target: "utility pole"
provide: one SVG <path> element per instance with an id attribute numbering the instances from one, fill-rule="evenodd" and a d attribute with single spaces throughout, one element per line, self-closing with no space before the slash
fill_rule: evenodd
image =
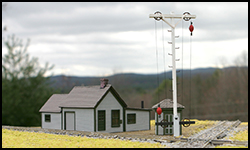
<path id="1" fill-rule="evenodd" d="M 162 14 L 162 13 L 158 11 L 153 14 L 151 14 L 150 13 L 149 18 L 153 18 L 158 21 L 162 20 L 170 26 L 172 30 L 171 29 L 172 35 L 171 33 L 172 42 L 171 40 L 172 48 L 172 78 L 173 102 L 173 118 L 174 136 L 180 136 L 180 123 L 179 125 L 180 120 L 179 116 L 177 114 L 177 94 L 176 77 L 176 65 L 175 60 L 176 62 L 175 55 L 175 48 L 176 50 L 175 43 L 175 28 L 182 19 L 186 20 L 184 21 L 188 21 L 191 19 L 195 19 L 196 17 L 196 15 L 190 15 L 190 13 L 186 12 L 182 14 L 175 14 L 172 12 L 169 14 Z M 175 23 L 174 19 L 178 19 L 180 20 Z M 170 18 L 171 22 L 169 22 L 168 23 L 167 18 Z"/>

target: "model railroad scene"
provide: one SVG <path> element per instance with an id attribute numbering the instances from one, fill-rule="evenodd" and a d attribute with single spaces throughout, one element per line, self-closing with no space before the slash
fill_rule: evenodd
<path id="1" fill-rule="evenodd" d="M 238 42 L 237 48 L 244 48 L 246 36 L 244 22 L 238 30 L 230 20 L 235 17 L 237 22 L 241 23 L 245 20 L 238 15 L 245 11 L 245 6 L 240 3 L 221 3 L 224 9 L 237 8 L 237 17 L 218 9 L 214 3 L 165 3 L 161 7 L 161 3 L 85 3 L 16 3 L 2 3 L 3 20 L 2 75 L 2 148 L 166 148 L 248 148 L 248 55 L 244 49 L 240 55 L 231 49 Z M 48 59 L 63 64 L 60 69 L 55 69 L 57 75 L 53 75 L 54 65 L 39 65 L 38 58 L 29 56 L 28 50 L 30 39 L 26 44 L 14 34 L 4 37 L 9 31 L 18 33 L 23 36 L 28 33 L 33 36 L 36 46 L 30 47 L 37 50 L 31 54 L 37 54 L 43 61 Z M 162 13 L 158 8 L 171 9 L 191 9 L 194 14 L 186 10 L 181 13 L 176 13 L 172 10 L 168 13 Z M 212 59 L 223 56 L 222 65 L 211 64 Z M 73 74 L 80 72 L 81 76 L 64 75 L 64 69 Z M 144 28 L 149 20 L 154 23 L 154 27 Z M 144 14 L 157 6 L 157 10 L 151 14 Z M 230 63 L 225 60 L 225 56 L 230 55 Z M 226 52 L 216 49 L 225 46 Z M 23 20 L 28 28 L 24 31 L 25 27 L 21 25 Z M 138 14 L 148 18 L 140 20 Z M 113 74 L 106 72 L 113 67 Z M 14 16 L 24 16 L 21 20 Z M 124 65 L 126 71 L 121 71 Z M 218 15 L 216 11 L 224 13 Z M 68 15 L 69 11 L 75 15 Z M 145 74 L 134 73 L 139 71 Z M 47 71 L 53 74 L 48 76 Z M 53 7 L 54 12 L 49 11 Z M 226 29 L 230 26 L 230 32 Z M 232 62 L 232 54 L 235 58 Z M 82 14 L 80 19 L 78 14 Z M 56 24 L 56 28 L 51 27 Z"/>
<path id="2" fill-rule="evenodd" d="M 181 148 L 200 148 L 223 147 L 248 147 L 248 123 L 239 121 L 220 121 L 189 119 L 182 119 L 182 111 L 185 107 L 177 102 L 178 115 L 181 119 L 179 126 L 179 135 L 174 135 L 173 116 L 173 101 L 170 99 L 165 99 L 152 106 L 152 109 L 144 108 L 143 100 L 141 103 L 141 108 L 129 108 L 109 82 L 108 84 L 108 79 L 101 79 L 99 86 L 83 86 L 75 87 L 67 94 L 53 94 L 43 106 L 40 110 L 41 114 L 41 127 L 32 127 L 2 126 L 3 147 L 88 147 L 92 148 L 97 147 L 158 147 Z M 154 111 L 155 120 L 150 120 L 150 110 Z M 97 144 L 89 144 L 90 140 Z M 23 140 L 16 140 L 21 137 Z"/>

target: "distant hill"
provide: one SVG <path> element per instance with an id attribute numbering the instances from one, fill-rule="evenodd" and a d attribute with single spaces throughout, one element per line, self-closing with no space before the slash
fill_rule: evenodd
<path id="1" fill-rule="evenodd" d="M 50 81 L 52 82 L 52 87 L 56 88 L 60 88 L 62 92 L 66 92 L 66 93 L 70 90 L 75 86 L 79 86 L 84 85 L 86 86 L 91 85 L 96 85 L 100 84 L 100 78 L 105 78 L 109 79 L 109 83 L 113 85 L 113 86 L 121 89 L 130 87 L 131 88 L 153 89 L 157 88 L 157 77 L 158 75 L 159 79 L 160 84 L 164 79 L 168 79 L 171 80 L 172 78 L 172 71 L 168 71 L 168 72 L 158 74 L 145 74 L 127 73 L 117 74 L 109 76 L 98 77 L 92 76 L 94 77 L 86 77 L 72 76 L 58 75 L 50 77 Z M 213 73 L 217 68 L 201 68 L 197 69 L 191 70 L 191 76 L 199 75 L 204 78 L 205 78 Z M 177 77 L 189 77 L 190 75 L 190 70 L 184 70 L 177 73 Z"/>
<path id="2" fill-rule="evenodd" d="M 230 67 L 219 69 L 221 71 L 215 71 L 219 68 L 202 68 L 190 70 L 184 70 L 177 73 L 177 77 L 183 79 L 179 88 L 178 101 L 186 107 L 183 111 L 183 117 L 201 119 L 208 120 L 206 119 L 215 120 L 234 120 L 239 119 L 242 121 L 248 121 L 248 66 L 244 67 Z M 110 76 L 96 77 L 87 77 L 71 76 L 59 75 L 50 77 L 51 86 L 59 90 L 58 93 L 67 93 L 75 86 L 79 86 L 100 85 L 100 78 L 107 78 L 112 85 L 123 99 L 129 107 L 134 107 L 139 108 L 141 104 L 141 101 L 144 101 L 144 108 L 150 108 L 158 101 L 166 97 L 171 99 L 171 85 L 167 88 L 163 87 L 161 83 L 165 79 L 169 80 L 170 85 L 171 83 L 172 71 L 158 74 L 145 74 L 127 73 L 115 74 Z M 154 113 L 152 110 L 151 114 L 151 118 L 154 118 Z M 192 79 L 192 87 L 190 80 L 190 72 Z M 158 89 L 157 77 L 159 80 L 159 87 Z M 157 95 L 157 90 L 160 93 Z"/>

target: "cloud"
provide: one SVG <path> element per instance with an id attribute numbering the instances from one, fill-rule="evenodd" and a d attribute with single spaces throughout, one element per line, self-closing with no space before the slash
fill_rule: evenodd
<path id="1" fill-rule="evenodd" d="M 217 50 L 216 46 L 221 48 L 221 53 L 225 53 L 232 49 L 239 40 L 248 38 L 248 17 L 247 12 L 248 8 L 247 3 L 222 3 L 170 2 L 159 2 L 155 3 L 151 2 L 114 2 L 95 3 L 83 2 L 77 3 L 29 2 L 27 3 L 19 2 L 8 3 L 7 10 L 3 12 L 2 25 L 8 25 L 8 32 L 3 34 L 3 36 L 14 33 L 19 37 L 24 39 L 31 38 L 31 44 L 29 48 L 29 52 L 43 62 L 48 62 L 55 65 L 55 71 L 66 70 L 72 74 L 79 74 L 80 70 L 85 70 L 83 74 L 106 74 L 105 69 L 109 74 L 114 70 L 118 70 L 126 72 L 137 72 L 149 73 L 156 69 L 155 44 L 155 22 L 158 29 L 158 47 L 162 50 L 161 33 L 162 22 L 149 18 L 149 14 L 152 14 L 158 10 L 165 14 L 173 11 L 178 15 L 188 10 L 192 14 L 198 16 L 193 20 L 194 30 L 192 39 L 199 47 L 193 46 L 194 58 L 201 56 L 206 57 L 198 61 L 194 61 L 194 66 L 204 66 L 204 62 L 210 65 L 210 61 L 215 58 L 214 53 L 210 53 L 209 47 Z M 188 29 L 190 22 L 181 22 L 176 29 L 176 34 L 180 35 L 180 39 L 176 39 L 177 44 L 181 47 L 183 41 L 186 50 L 190 41 L 190 33 Z M 165 40 L 171 40 L 171 35 L 166 31 L 171 28 L 166 23 L 163 23 Z M 165 44 L 166 53 L 170 52 L 171 45 Z M 237 52 L 233 52 L 225 54 L 231 57 Z M 198 51 L 204 53 L 195 53 Z M 118 67 L 123 69 L 117 69 Z"/>
<path id="2" fill-rule="evenodd" d="M 14 30 L 15 33 L 21 33 L 23 32 L 31 36 L 39 34 L 49 34 L 72 35 L 83 34 L 93 32 L 120 32 L 129 31 L 148 30 L 154 28 L 153 20 L 148 17 L 151 14 L 158 10 L 159 10 L 163 13 L 168 13 L 173 10 L 177 9 L 175 13 L 184 13 L 179 9 L 183 10 L 190 9 L 190 13 L 198 15 L 194 22 L 195 28 L 212 32 L 218 33 L 233 32 L 240 31 L 238 35 L 246 36 L 247 32 L 243 32 L 247 29 L 248 21 L 246 11 L 248 6 L 243 3 L 181 3 L 10 3 L 11 8 L 9 13 L 15 22 L 11 22 L 10 24 L 14 24 L 19 26 L 18 30 Z M 233 39 L 234 37 L 238 39 L 238 36 L 232 36 L 234 34 L 230 34 Z M 164 11 L 166 10 L 171 10 L 168 12 Z M 231 10 L 237 10 L 237 14 L 236 12 Z M 21 27 L 24 30 L 20 30 Z"/>

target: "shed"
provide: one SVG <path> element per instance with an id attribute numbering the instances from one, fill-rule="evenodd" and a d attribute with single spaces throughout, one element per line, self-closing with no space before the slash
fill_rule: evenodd
<path id="1" fill-rule="evenodd" d="M 173 100 L 169 99 L 165 99 L 152 106 L 152 110 L 153 108 L 155 112 L 155 122 L 159 122 L 164 121 L 169 122 L 173 122 Z M 155 128 L 155 134 L 158 135 L 173 135 L 173 125 L 170 125 L 163 127 L 159 125 L 156 125 Z M 177 104 L 177 114 L 179 117 L 181 121 L 182 119 L 182 111 L 185 107 L 182 105 L 178 103 Z M 161 106 L 159 107 L 163 110 L 162 111 L 161 115 L 158 115 L 156 111 L 156 110 L 158 107 L 159 104 Z M 180 124 L 180 135 L 182 135 L 182 127 Z"/>
<path id="2" fill-rule="evenodd" d="M 120 96 L 111 84 L 108 84 L 108 79 L 101 79 L 101 84 L 94 86 L 76 86 L 67 94 L 53 94 L 48 100 L 42 107 L 39 111 L 41 115 L 42 128 L 83 131 L 97 132 L 122 132 L 127 131 L 146 130 L 150 130 L 150 113 L 151 109 L 141 108 L 132 108 L 128 107 L 124 100 Z"/>

